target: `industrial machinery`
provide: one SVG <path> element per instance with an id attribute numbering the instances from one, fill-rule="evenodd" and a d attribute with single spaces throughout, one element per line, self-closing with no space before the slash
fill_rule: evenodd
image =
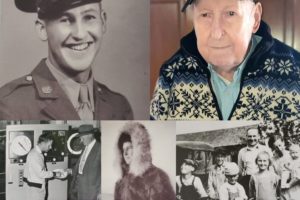
<path id="1" fill-rule="evenodd" d="M 24 199 L 27 185 L 23 180 L 25 163 L 27 155 L 32 148 L 34 148 L 40 135 L 45 132 L 52 133 L 54 138 L 52 148 L 48 153 L 44 153 L 46 165 L 48 170 L 60 169 L 64 169 L 68 168 L 68 152 L 67 143 L 69 135 L 69 126 L 66 124 L 41 124 L 37 125 L 7 125 L 6 130 L 6 200 L 17 200 Z M 52 179 L 48 181 L 48 200 L 67 200 L 67 180 Z M 70 140 L 69 143 L 73 143 Z"/>

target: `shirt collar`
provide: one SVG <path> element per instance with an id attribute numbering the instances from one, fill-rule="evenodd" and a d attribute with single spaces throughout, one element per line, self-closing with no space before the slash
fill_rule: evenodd
<path id="1" fill-rule="evenodd" d="M 259 144 L 258 144 L 253 147 L 252 147 L 247 146 L 246 150 L 247 148 L 247 151 L 251 151 L 257 149 L 259 149 Z"/>
<path id="2" fill-rule="evenodd" d="M 251 56 L 259 42 L 262 40 L 262 37 L 261 37 L 257 35 L 253 35 L 253 37 L 251 39 L 251 47 L 242 63 L 238 66 L 234 73 L 233 80 L 231 81 L 227 80 L 221 76 L 214 70 L 213 66 L 209 63 L 208 64 L 208 68 L 212 74 L 216 74 L 226 85 L 230 85 L 228 84 L 235 82 L 240 81 L 242 72 L 245 67 L 250 56 Z"/>
<path id="3" fill-rule="evenodd" d="M 46 64 L 58 83 L 62 88 L 67 95 L 75 109 L 77 110 L 78 109 L 80 105 L 78 100 L 79 98 L 79 93 L 81 84 L 75 81 L 60 71 L 55 67 L 52 64 L 49 60 L 50 59 L 46 59 Z M 89 98 L 91 106 L 92 111 L 94 112 L 94 107 L 93 88 L 93 75 L 91 72 L 91 75 L 87 82 L 84 84 L 88 86 L 89 96 Z"/>

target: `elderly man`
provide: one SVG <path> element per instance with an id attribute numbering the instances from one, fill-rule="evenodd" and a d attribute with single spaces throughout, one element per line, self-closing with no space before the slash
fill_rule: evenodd
<path id="1" fill-rule="evenodd" d="M 100 189 L 101 185 L 101 154 L 100 143 L 95 139 L 95 135 L 98 130 L 91 125 L 87 124 L 85 125 L 81 125 L 78 130 L 78 136 L 83 144 L 84 144 L 85 148 L 73 169 L 68 169 L 68 173 L 72 175 L 72 180 L 70 188 L 69 197 L 70 200 L 100 200 L 101 198 Z"/>
<path id="2" fill-rule="evenodd" d="M 269 26 L 261 20 L 262 12 L 262 4 L 252 0 L 188 0 L 186 5 L 190 4 L 194 30 L 181 40 L 181 48 L 167 61 L 163 64 L 151 104 L 151 118 L 159 120 L 176 119 L 248 120 L 273 119 L 293 119 L 299 117 L 300 93 L 300 53 L 271 37 Z"/>
<path id="3" fill-rule="evenodd" d="M 39 37 L 42 41 L 47 41 L 48 45 L 48 54 L 47 58 L 43 59 L 31 73 L 7 84 L 0 89 L 0 119 L 52 120 L 89 119 L 118 119 L 120 120 L 133 118 L 131 107 L 125 97 L 108 89 L 105 85 L 101 84 L 94 80 L 91 66 L 99 50 L 102 39 L 106 29 L 106 15 L 102 8 L 101 0 L 65 0 L 61 1 L 53 0 L 15 0 L 16 7 L 22 11 L 29 12 L 37 12 L 37 18 L 35 22 L 36 30 Z"/>
<path id="4" fill-rule="evenodd" d="M 242 176 L 241 179 L 241 183 L 245 190 L 248 195 L 249 187 L 249 183 L 251 175 L 257 172 L 258 172 L 258 167 L 255 160 L 257 156 L 260 152 L 265 151 L 269 153 L 272 158 L 272 154 L 273 155 L 270 149 L 269 148 L 258 143 L 259 139 L 259 134 L 258 129 L 252 128 L 247 130 L 247 134 L 246 136 L 247 142 L 247 146 L 241 149 L 238 154 L 238 165 L 240 169 L 240 172 Z"/>

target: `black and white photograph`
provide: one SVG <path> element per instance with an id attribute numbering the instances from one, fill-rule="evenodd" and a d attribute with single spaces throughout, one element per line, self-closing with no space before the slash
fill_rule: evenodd
<path id="1" fill-rule="evenodd" d="M 149 21 L 150 5 L 148 0 L 129 0 L 125 2 L 102 0 L 66 0 L 62 1 L 50 0 L 11 0 L 1 1 L 0 40 L 0 119 L 5 120 L 113 120 L 149 119 Z"/>
<path id="2" fill-rule="evenodd" d="M 162 122 L 140 121 L 101 121 L 102 133 L 102 192 L 105 200 L 175 200 L 175 168 L 176 158 L 175 150 L 176 146 L 175 131 L 175 122 Z"/>
<path id="3" fill-rule="evenodd" d="M 299 120 L 288 122 L 280 120 L 273 121 L 234 121 L 186 122 L 176 122 L 176 188 L 176 200 L 197 200 L 201 199 L 218 200 L 293 200 L 299 199 L 300 189 L 300 180 L 299 176 L 300 172 L 300 125 Z"/>
<path id="4" fill-rule="evenodd" d="M 18 200 L 22 199 L 27 200 L 101 200 L 101 158 L 100 121 L 70 121 L 66 122 L 62 121 L 0 121 L 1 130 L 0 141 L 1 148 L 0 179 L 1 181 L 0 200 Z"/>

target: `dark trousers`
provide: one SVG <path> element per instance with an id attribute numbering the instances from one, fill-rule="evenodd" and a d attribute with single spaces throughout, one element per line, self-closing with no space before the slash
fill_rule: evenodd
<path id="1" fill-rule="evenodd" d="M 244 175 L 246 176 L 242 176 L 239 181 L 239 182 L 244 188 L 247 196 L 249 196 L 249 183 L 251 176 L 252 175 Z"/>

